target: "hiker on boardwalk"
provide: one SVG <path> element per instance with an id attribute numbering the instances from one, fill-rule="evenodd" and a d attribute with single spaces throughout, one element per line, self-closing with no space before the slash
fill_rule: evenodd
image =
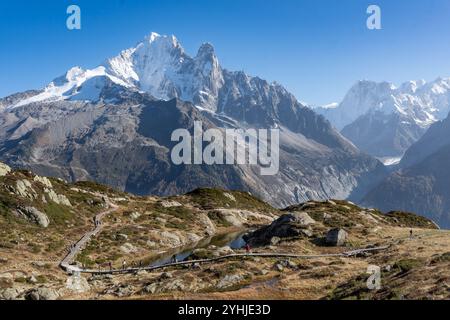
<path id="1" fill-rule="evenodd" d="M 125 270 L 126 268 L 126 264 L 127 264 L 125 260 L 124 260 L 122 264 L 122 269 Z"/>
<path id="2" fill-rule="evenodd" d="M 410 229 L 410 239 L 414 238 L 413 237 L 413 231 L 414 230 Z"/>
<path id="3" fill-rule="evenodd" d="M 251 253 L 251 248 L 250 244 L 247 243 L 245 246 L 246 251 L 247 253 Z"/>
<path id="4" fill-rule="evenodd" d="M 109 262 L 109 268 L 111 272 L 113 270 L 112 263 L 113 262 Z"/>
<path id="5" fill-rule="evenodd" d="M 176 254 L 174 254 L 171 259 L 171 263 L 177 263 L 178 262 Z"/>

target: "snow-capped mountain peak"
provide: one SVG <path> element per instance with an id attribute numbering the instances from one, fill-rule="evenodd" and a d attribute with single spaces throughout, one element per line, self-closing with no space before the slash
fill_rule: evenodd
<path id="1" fill-rule="evenodd" d="M 44 88 L 40 93 L 9 106 L 9 108 L 23 106 L 29 103 L 73 99 L 83 100 L 81 99 L 94 100 L 98 99 L 101 91 L 101 84 L 110 81 L 117 85 L 148 93 L 156 98 L 164 100 L 175 98 L 190 102 L 213 111 L 217 108 L 218 92 L 224 83 L 224 76 L 213 46 L 209 43 L 202 44 L 195 57 L 189 56 L 175 36 L 168 36 L 151 33 L 134 47 L 124 50 L 118 55 L 107 60 L 99 66 L 90 70 L 85 70 L 80 67 L 73 67 L 62 76 L 57 78 Z M 88 80 L 89 94 L 79 94 Z M 101 76 L 105 79 L 94 79 Z"/>
<path id="2" fill-rule="evenodd" d="M 432 124 L 447 117 L 450 110 L 450 79 L 439 78 L 431 82 L 420 80 L 406 82 L 397 87 L 391 83 L 362 80 L 357 82 L 349 91 L 341 103 L 335 108 L 323 107 L 315 108 L 315 111 L 325 116 L 345 136 L 353 142 L 362 150 L 374 156 L 382 158 L 391 157 L 399 158 L 428 128 Z"/>
<path id="3" fill-rule="evenodd" d="M 423 127 L 427 127 L 434 122 L 447 116 L 450 110 L 450 79 L 445 79 L 439 78 L 436 80 L 428 83 L 423 80 L 405 82 L 398 87 L 388 82 L 378 82 L 363 80 L 356 83 L 349 91 L 337 108 L 321 107 L 314 109 L 326 117 L 340 130 L 353 122 L 362 116 L 372 112 L 380 112 L 387 115 L 396 113 L 411 118 L 412 121 Z"/>
<path id="4" fill-rule="evenodd" d="M 31 103 L 42 102 L 50 102 L 69 99 L 82 100 L 97 101 L 101 90 L 105 84 L 109 81 L 118 85 L 126 87 L 130 87 L 130 85 L 124 81 L 108 73 L 105 67 L 101 66 L 89 70 L 85 70 L 77 66 L 70 69 L 62 76 L 55 79 L 45 87 L 42 91 L 37 94 L 15 102 L 6 108 L 10 109 L 23 106 Z M 95 94 L 92 90 L 93 85 L 95 88 Z"/>
<path id="5" fill-rule="evenodd" d="M 409 94 L 413 94 L 419 89 L 425 85 L 426 81 L 424 80 L 419 80 L 417 81 L 409 81 L 404 83 L 399 87 L 399 91 Z"/>

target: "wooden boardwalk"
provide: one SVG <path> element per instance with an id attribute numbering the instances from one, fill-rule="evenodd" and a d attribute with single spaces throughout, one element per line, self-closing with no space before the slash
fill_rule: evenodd
<path id="1" fill-rule="evenodd" d="M 107 215 L 117 210 L 117 206 L 108 202 L 110 209 L 97 215 L 94 220 L 95 222 L 95 229 L 87 233 L 74 245 L 72 247 L 69 253 L 62 261 L 60 265 L 65 271 L 71 274 L 76 273 L 99 274 L 118 274 L 135 273 L 141 271 L 152 271 L 172 267 L 210 263 L 220 261 L 231 259 L 242 259 L 258 257 L 261 258 L 286 258 L 309 259 L 328 257 L 353 257 L 365 253 L 380 251 L 389 249 L 391 245 L 372 248 L 364 248 L 340 253 L 330 254 L 306 255 L 301 255 L 285 253 L 250 253 L 232 254 L 214 258 L 206 259 L 192 260 L 173 263 L 168 263 L 160 266 L 134 267 L 119 269 L 93 269 L 83 268 L 73 265 L 76 257 L 81 250 L 83 250 L 92 238 L 100 233 L 102 228 L 102 219 Z"/>
<path id="2" fill-rule="evenodd" d="M 85 272 L 84 269 L 73 265 L 77 256 L 79 252 L 83 250 L 93 237 L 97 236 L 101 232 L 102 228 L 102 220 L 105 216 L 115 212 L 119 207 L 108 201 L 107 202 L 109 209 L 105 211 L 100 213 L 94 217 L 94 222 L 95 228 L 83 235 L 83 237 L 70 248 L 69 252 L 61 262 L 59 266 L 69 273 Z"/>

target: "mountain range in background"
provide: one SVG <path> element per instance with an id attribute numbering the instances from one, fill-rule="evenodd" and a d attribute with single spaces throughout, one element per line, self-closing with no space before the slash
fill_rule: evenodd
<path id="1" fill-rule="evenodd" d="M 355 144 L 361 150 L 380 159 L 386 164 L 391 164 L 399 161 L 408 148 L 417 141 L 424 134 L 431 124 L 446 118 L 450 110 L 450 78 L 444 79 L 440 78 L 432 82 L 418 81 L 409 81 L 397 87 L 387 82 L 360 81 L 353 86 L 346 95 L 341 103 L 313 109 L 317 112 L 325 116 L 341 133 Z"/>
<path id="2" fill-rule="evenodd" d="M 184 193 L 199 187 L 217 187 L 248 191 L 280 207 L 313 199 L 348 198 L 359 199 L 386 174 L 383 165 L 375 159 L 361 152 L 337 131 L 321 116 L 302 104 L 291 94 L 281 86 L 244 73 L 225 70 L 220 65 L 211 44 L 203 44 L 195 57 L 189 56 L 175 37 L 152 34 L 141 42 L 92 70 L 86 70 L 76 67 L 52 82 L 44 90 L 20 93 L 0 100 L 0 159 L 15 167 L 29 168 L 40 174 L 60 177 L 69 181 L 92 180 L 137 194 L 170 195 Z M 280 172 L 274 176 L 259 176 L 259 167 L 240 165 L 173 165 L 170 159 L 170 151 L 174 144 L 170 139 L 172 131 L 181 128 L 192 130 L 194 121 L 201 121 L 205 127 L 223 130 L 227 128 L 280 128 Z"/>
<path id="3" fill-rule="evenodd" d="M 394 210 L 406 210 L 420 212 L 426 215 L 444 228 L 450 228 L 450 116 L 445 119 L 433 124 L 420 140 L 409 148 L 399 165 L 397 170 L 390 175 L 364 198 L 362 203 L 369 206 L 377 206 L 382 210 L 390 210 L 390 208 L 397 208 Z"/>
<path id="4" fill-rule="evenodd" d="M 282 207 L 310 200 L 346 199 L 387 210 L 401 209 L 419 213 L 432 218 L 443 226 L 450 226 L 450 185 L 446 168 L 450 155 L 450 120 L 446 119 L 449 112 L 450 79 L 441 79 L 428 83 L 422 81 L 408 82 L 397 88 L 391 84 L 360 81 L 350 90 L 341 103 L 313 109 L 301 103 L 281 85 L 222 68 L 211 44 L 203 44 L 194 57 L 189 56 L 175 37 L 152 33 L 141 42 L 91 70 L 74 67 L 41 90 L 31 90 L 0 99 L 0 160 L 16 168 L 28 168 L 41 175 L 59 177 L 69 181 L 92 180 L 135 194 L 175 195 L 185 193 L 199 187 L 212 187 L 248 191 L 278 207 Z M 173 131 L 182 128 L 192 131 L 195 121 L 202 121 L 205 128 L 227 129 L 280 128 L 280 172 L 273 176 L 261 176 L 257 167 L 248 165 L 174 165 L 170 159 L 170 152 L 175 143 L 169 140 Z M 399 165 L 386 167 L 378 159 L 390 164 L 398 162 L 403 157 Z"/>

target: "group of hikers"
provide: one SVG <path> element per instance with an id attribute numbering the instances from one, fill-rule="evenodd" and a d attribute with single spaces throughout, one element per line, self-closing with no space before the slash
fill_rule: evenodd
<path id="1" fill-rule="evenodd" d="M 101 221 L 96 218 L 98 217 L 94 217 L 94 221 L 95 227 L 97 227 L 101 225 Z"/>

